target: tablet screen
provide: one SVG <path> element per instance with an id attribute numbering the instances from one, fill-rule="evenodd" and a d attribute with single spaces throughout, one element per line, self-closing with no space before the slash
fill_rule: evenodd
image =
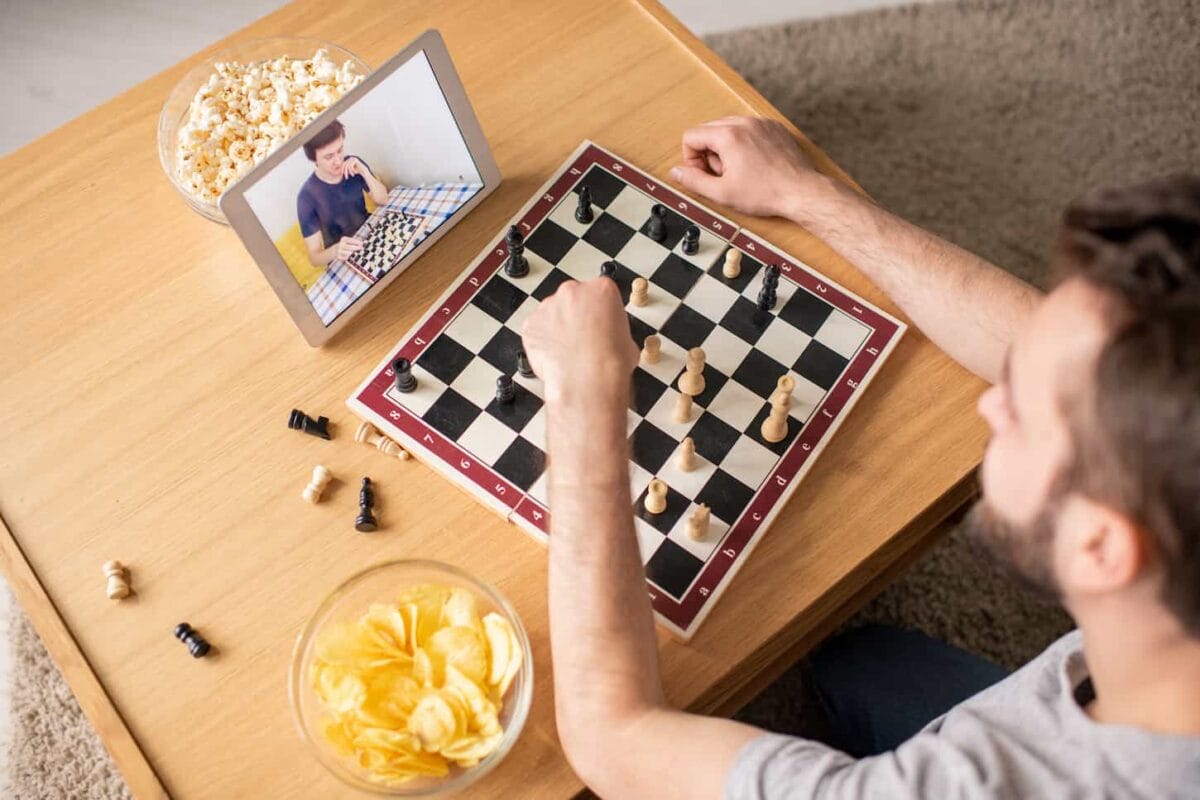
<path id="1" fill-rule="evenodd" d="M 244 199 L 322 324 L 328 327 L 390 273 L 402 269 L 411 254 L 484 188 L 484 180 L 426 52 L 420 50 L 354 101 L 338 109 L 336 119 L 315 122 L 319 130 L 246 189 Z"/>

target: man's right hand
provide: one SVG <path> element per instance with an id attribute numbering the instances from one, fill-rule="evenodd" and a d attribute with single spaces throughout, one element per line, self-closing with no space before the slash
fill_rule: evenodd
<path id="1" fill-rule="evenodd" d="M 359 238 L 351 236 L 341 237 L 336 246 L 336 258 L 344 260 L 363 248 L 363 240 Z"/>
<path id="2" fill-rule="evenodd" d="M 784 126 L 777 121 L 760 118 L 740 116 L 714 120 L 684 131 L 682 144 L 683 164 L 672 168 L 669 176 L 685 189 L 742 212 L 753 215 L 790 217 L 796 202 L 809 186 L 819 184 L 820 176 L 811 160 Z"/>

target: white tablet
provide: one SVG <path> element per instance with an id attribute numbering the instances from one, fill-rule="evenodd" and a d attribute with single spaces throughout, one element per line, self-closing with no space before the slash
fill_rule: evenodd
<path id="1" fill-rule="evenodd" d="M 377 294 L 498 186 L 500 173 L 440 34 L 430 29 L 388 61 L 245 176 L 220 198 L 220 207 L 310 345 L 319 346 L 338 332 Z"/>

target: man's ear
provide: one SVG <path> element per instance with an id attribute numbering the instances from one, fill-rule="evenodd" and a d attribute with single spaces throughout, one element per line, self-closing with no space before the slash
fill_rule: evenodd
<path id="1" fill-rule="evenodd" d="M 1102 594 L 1127 587 L 1136 581 L 1147 564 L 1149 555 L 1146 549 L 1146 540 L 1140 527 L 1125 514 L 1106 504 L 1072 493 L 1064 502 L 1057 521 L 1057 559 L 1062 586 L 1073 593 Z"/>

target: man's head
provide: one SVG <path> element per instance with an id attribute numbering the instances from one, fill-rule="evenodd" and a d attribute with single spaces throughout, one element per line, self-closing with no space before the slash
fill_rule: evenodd
<path id="1" fill-rule="evenodd" d="M 994 431 L 981 471 L 985 497 L 972 515 L 977 536 L 1029 583 L 1058 594 L 1074 613 L 1119 599 L 1125 608 L 1160 606 L 1193 637 L 1200 638 L 1200 179 L 1181 177 L 1122 189 L 1098 190 L 1079 199 L 1065 213 L 1056 259 L 1065 279 L 1040 305 L 1011 348 L 1003 379 L 980 399 L 980 410 Z"/>
<path id="2" fill-rule="evenodd" d="M 344 148 L 345 128 L 339 120 L 334 120 L 303 145 L 303 149 L 307 158 L 315 164 L 318 171 L 330 177 L 340 177 L 344 159 Z"/>

